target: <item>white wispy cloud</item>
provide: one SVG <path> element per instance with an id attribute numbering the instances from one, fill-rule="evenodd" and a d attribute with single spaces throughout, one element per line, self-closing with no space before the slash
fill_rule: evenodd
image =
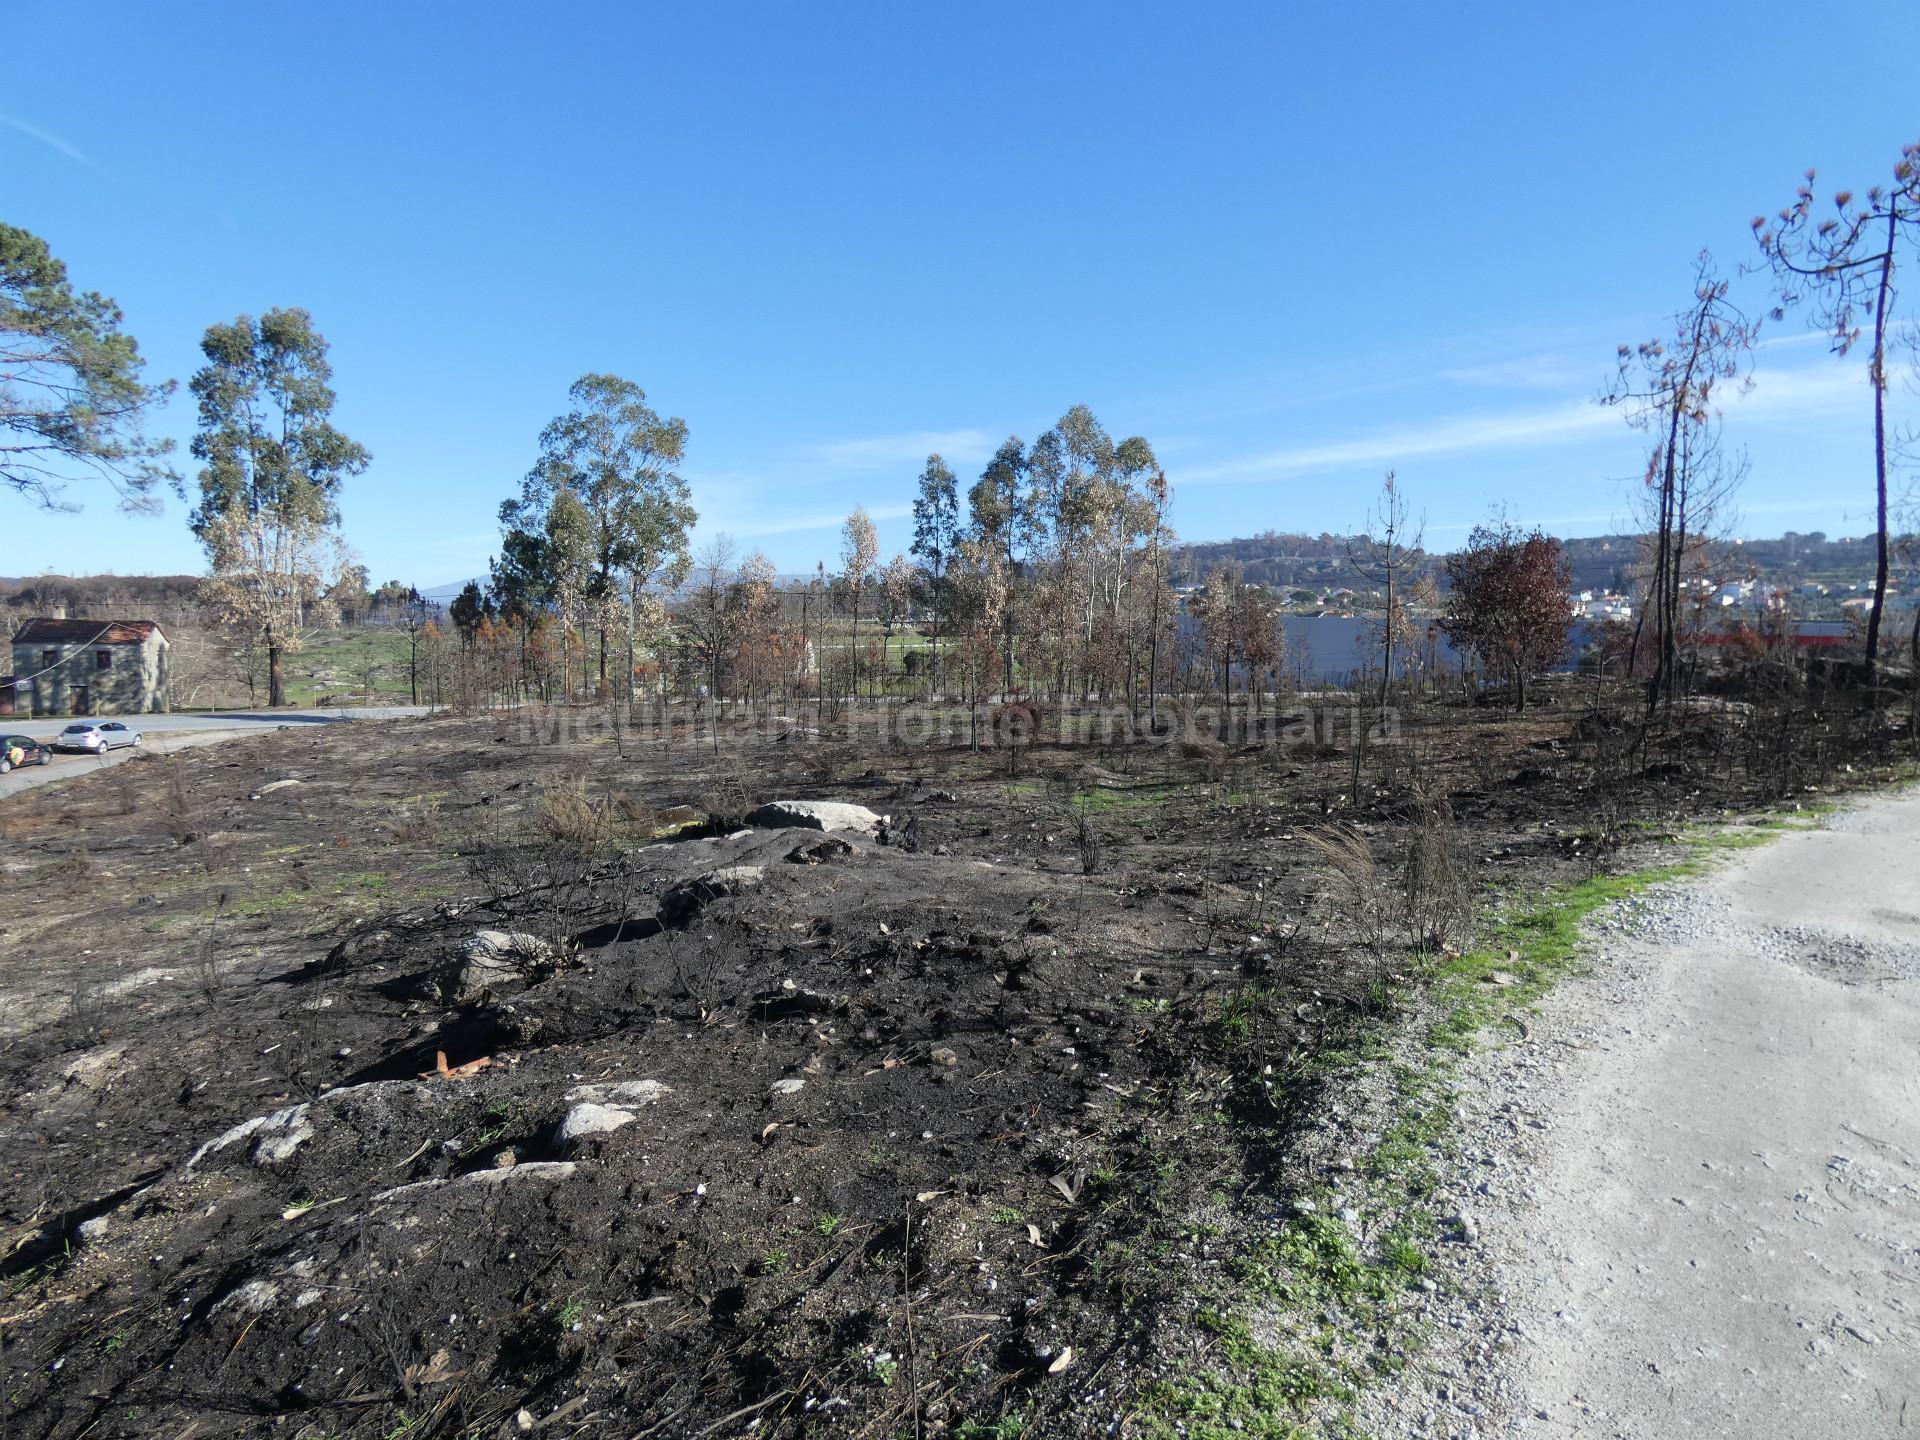
<path id="1" fill-rule="evenodd" d="M 13 116 L 0 114 L 0 123 L 50 148 L 81 165 L 105 173 L 103 168 L 77 148 L 57 135 L 31 123 Z"/>
<path id="2" fill-rule="evenodd" d="M 1318 470 L 1350 469 L 1366 465 L 1392 465 L 1411 458 L 1472 452 L 1505 447 L 1560 443 L 1619 426 L 1619 414 L 1582 400 L 1533 411 L 1451 417 L 1419 426 L 1392 429 L 1349 440 L 1275 449 L 1211 465 L 1183 470 L 1177 478 L 1182 485 L 1243 483 Z"/>
<path id="3" fill-rule="evenodd" d="M 977 427 L 942 431 L 919 431 L 842 440 L 816 445 L 805 452 L 805 458 L 817 463 L 848 468 L 923 464 L 929 454 L 940 453 L 949 463 L 983 460 L 992 454 L 993 439 Z"/>
<path id="4" fill-rule="evenodd" d="M 1318 471 L 1350 470 L 1368 466 L 1390 467 L 1417 458 L 1564 445 L 1593 439 L 1624 429 L 1624 412 L 1583 399 L 1571 399 L 1532 409 L 1442 417 L 1422 424 L 1382 429 L 1350 439 L 1282 447 L 1182 470 L 1176 479 L 1183 484 L 1208 485 L 1247 483 Z M 1865 404 L 1866 381 L 1862 362 L 1756 369 L 1751 387 L 1722 386 L 1719 397 L 1730 422 L 1800 422 L 1847 412 L 1852 407 Z"/>
<path id="5" fill-rule="evenodd" d="M 1447 367 L 1438 371 L 1438 378 L 1466 387 L 1516 390 L 1564 392 L 1590 386 L 1596 389 L 1606 373 L 1603 366 L 1595 366 L 1592 350 L 1581 349 L 1510 355 Z"/>
<path id="6" fill-rule="evenodd" d="M 1871 403 L 1866 359 L 1863 352 L 1846 360 L 1795 368 L 1755 368 L 1752 388 L 1723 390 L 1727 413 L 1760 420 L 1805 419 L 1820 415 L 1838 414 L 1857 407 L 1864 413 Z"/>
<path id="7" fill-rule="evenodd" d="M 732 524 L 724 515 L 702 516 L 701 533 L 724 533 L 734 538 L 755 538 L 805 532 L 838 530 L 847 518 L 847 511 L 830 514 L 816 512 L 802 515 L 743 520 Z M 892 521 L 909 517 L 913 513 L 909 504 L 867 506 L 868 517 L 876 521 Z"/>

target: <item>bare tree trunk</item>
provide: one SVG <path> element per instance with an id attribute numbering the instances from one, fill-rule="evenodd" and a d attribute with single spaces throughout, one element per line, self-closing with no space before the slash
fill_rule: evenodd
<path id="1" fill-rule="evenodd" d="M 627 659 L 625 681 L 623 688 L 625 699 L 630 712 L 635 698 L 634 683 L 636 653 L 635 649 L 639 579 L 638 575 L 630 576 L 629 599 L 629 612 L 627 628 Z"/>
<path id="2" fill-rule="evenodd" d="M 1159 620 L 1161 597 L 1165 587 L 1160 577 L 1156 574 L 1149 644 L 1149 661 L 1147 683 L 1150 725 L 1157 724 L 1157 664 L 1159 633 Z"/>
<path id="3" fill-rule="evenodd" d="M 1888 218 L 1888 241 L 1881 267 L 1875 311 L 1875 329 L 1871 379 L 1874 389 L 1876 492 L 1878 530 L 1875 589 L 1869 619 L 1866 646 L 1866 663 L 1869 682 L 1875 681 L 1880 630 L 1889 576 L 1889 529 L 1885 421 L 1885 327 L 1897 233 L 1898 207 L 1890 204 Z"/>
<path id="4" fill-rule="evenodd" d="M 270 637 L 268 641 L 269 699 L 269 708 L 285 707 L 286 703 L 282 648 L 278 642 Z"/>

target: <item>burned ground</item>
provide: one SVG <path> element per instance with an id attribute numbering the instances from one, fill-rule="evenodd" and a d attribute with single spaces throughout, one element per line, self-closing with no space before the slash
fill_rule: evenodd
<path id="1" fill-rule="evenodd" d="M 1579 875 L 1707 810 L 1779 797 L 1727 715 L 1706 716 L 1650 754 L 1597 712 L 1417 714 L 1394 744 L 1226 747 L 1203 739 L 1134 751 L 1034 744 L 1022 756 L 752 737 L 528 744 L 511 718 L 322 726 L 149 760 L 9 802 L 5 823 L 0 1091 L 0 1432 L 10 1436 L 507 1434 L 993 1436 L 1155 1433 L 1180 1420 L 1178 1377 L 1219 1335 L 1196 1302 L 1243 1236 L 1310 1182 L 1299 1137 L 1338 1125 L 1323 1087 L 1418 979 L 1423 961 L 1398 937 L 1415 834 L 1454 857 L 1475 901 Z M 740 825 L 755 804 L 782 797 L 850 802 L 890 817 L 880 835 Z M 1355 838 L 1379 874 L 1341 877 L 1326 836 Z"/>

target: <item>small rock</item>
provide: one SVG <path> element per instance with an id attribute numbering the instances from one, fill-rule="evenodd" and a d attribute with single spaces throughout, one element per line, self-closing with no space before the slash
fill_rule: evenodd
<path id="1" fill-rule="evenodd" d="M 223 1298 L 214 1308 L 215 1312 L 231 1308 L 257 1315 L 262 1314 L 273 1307 L 281 1299 L 282 1289 L 278 1283 L 267 1280 L 254 1280 L 242 1285 Z"/>
<path id="2" fill-rule="evenodd" d="M 782 1079 L 774 1082 L 770 1087 L 771 1093 L 778 1096 L 789 1096 L 798 1093 L 805 1088 L 806 1083 L 804 1079 L 795 1077 Z"/>
<path id="3" fill-rule="evenodd" d="M 958 1065 L 959 1058 L 955 1051 L 947 1047 L 938 1047 L 931 1051 L 929 1058 L 933 1064 L 944 1067 L 954 1067 Z"/>
<path id="4" fill-rule="evenodd" d="M 856 854 L 856 847 L 846 840 L 834 835 L 828 835 L 800 844 L 787 853 L 786 859 L 793 863 L 815 865 L 847 859 Z"/>
<path id="5" fill-rule="evenodd" d="M 680 927 L 692 922 L 713 900 L 738 895 L 756 889 L 764 880 L 765 868 L 755 865 L 737 865 L 721 867 L 673 886 L 662 895 L 658 911 L 659 922 L 665 926 Z"/>
<path id="6" fill-rule="evenodd" d="M 632 1122 L 637 1118 L 632 1111 L 618 1107 L 589 1102 L 581 1102 L 572 1107 L 562 1121 L 556 1136 L 557 1143 L 564 1148 L 592 1136 L 610 1133 Z"/>
<path id="7" fill-rule="evenodd" d="M 574 1087 L 567 1092 L 564 1098 L 570 1103 L 581 1102 L 616 1105 L 625 1108 L 638 1108 L 655 1103 L 674 1092 L 669 1087 L 653 1078 L 629 1081 L 596 1083 Z"/>

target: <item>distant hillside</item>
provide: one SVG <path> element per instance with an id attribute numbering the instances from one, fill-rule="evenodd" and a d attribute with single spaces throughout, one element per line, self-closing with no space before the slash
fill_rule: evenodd
<path id="1" fill-rule="evenodd" d="M 199 616 L 196 598 L 203 577 L 190 575 L 116 575 L 72 576 L 47 574 L 20 578 L 0 577 L 0 609 L 20 617 L 61 611 L 74 617 L 105 616 L 155 620 L 167 628 Z"/>
<path id="2" fill-rule="evenodd" d="M 1362 589 L 1349 559 L 1350 537 L 1269 532 L 1248 538 L 1187 544 L 1174 555 L 1174 584 L 1198 584 L 1212 568 L 1232 560 L 1241 566 L 1248 581 L 1282 589 Z M 1833 586 L 1873 582 L 1876 549 L 1871 537 L 1831 539 L 1822 532 L 1791 533 L 1775 538 L 1750 539 L 1714 548 L 1718 566 L 1731 579 L 1752 578 L 1787 586 L 1813 582 Z M 1640 550 L 1640 536 L 1612 535 L 1563 540 L 1576 590 L 1624 590 Z M 1437 579 L 1445 556 L 1433 551 L 1417 557 L 1425 573 Z M 1911 563 L 1896 567 L 1896 573 L 1913 574 Z"/>

